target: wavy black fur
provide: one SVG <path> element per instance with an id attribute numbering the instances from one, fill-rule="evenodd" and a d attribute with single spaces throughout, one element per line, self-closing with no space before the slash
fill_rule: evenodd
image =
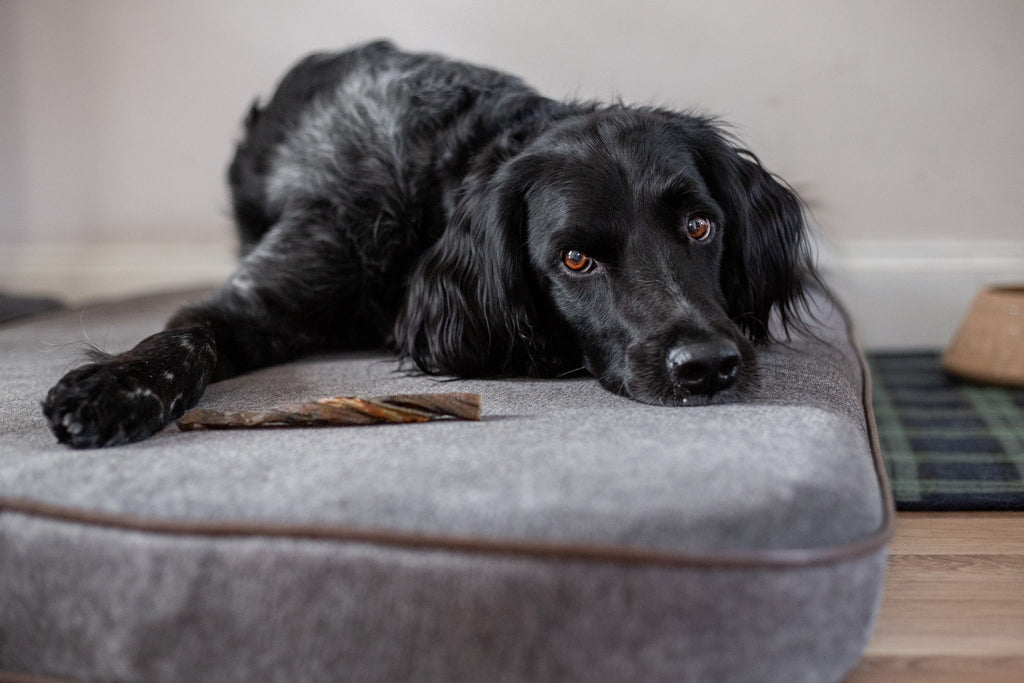
<path id="1" fill-rule="evenodd" d="M 97 447 L 143 439 L 198 401 L 208 382 L 319 350 L 388 345 L 424 372 L 457 376 L 558 375 L 584 366 L 608 388 L 641 401 L 675 405 L 736 399 L 756 383 L 755 343 L 769 340 L 769 314 L 777 310 L 784 322 L 796 321 L 805 283 L 814 276 L 806 246 L 803 211 L 798 198 L 708 117 L 655 109 L 552 101 L 507 74 L 426 55 L 406 54 L 381 41 L 346 52 L 309 56 L 288 73 L 267 105 L 253 104 L 228 177 L 244 256 L 236 273 L 210 301 L 178 312 L 166 329 L 125 352 L 69 372 L 46 396 L 43 410 L 58 440 L 76 447 Z M 568 249 L 591 256 L 594 266 L 586 275 L 568 270 L 562 261 Z M 715 231 L 700 241 L 686 233 L 694 217 L 712 221 Z"/>

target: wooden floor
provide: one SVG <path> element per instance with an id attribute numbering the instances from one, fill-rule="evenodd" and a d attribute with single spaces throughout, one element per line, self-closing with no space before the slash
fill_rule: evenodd
<path id="1" fill-rule="evenodd" d="M 1024 513 L 898 513 L 895 537 L 892 544 L 884 599 L 875 632 L 862 661 L 844 683 L 894 682 L 903 683 L 959 683 L 1024 681 Z"/>

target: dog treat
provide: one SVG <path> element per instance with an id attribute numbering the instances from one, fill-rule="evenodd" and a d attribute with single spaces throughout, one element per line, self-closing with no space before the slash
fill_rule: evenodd
<path id="1" fill-rule="evenodd" d="M 294 405 L 283 406 L 263 411 L 223 411 L 199 408 L 190 411 L 176 421 L 180 430 L 223 429 L 273 427 L 304 427 L 338 425 L 363 425 L 383 423 L 418 423 L 446 417 L 464 420 L 480 420 L 481 395 L 467 393 L 425 393 L 374 397 L 330 397 Z"/>

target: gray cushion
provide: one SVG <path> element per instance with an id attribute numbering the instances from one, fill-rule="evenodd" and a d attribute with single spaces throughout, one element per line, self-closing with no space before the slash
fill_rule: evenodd
<path id="1" fill-rule="evenodd" d="M 857 662 L 868 638 L 880 596 L 892 514 L 864 400 L 866 379 L 841 315 L 822 298 L 816 335 L 763 349 L 760 395 L 745 404 L 696 408 L 655 408 L 610 394 L 588 378 L 555 380 L 443 381 L 403 373 L 387 355 L 360 353 L 314 357 L 212 385 L 200 403 L 208 407 L 262 407 L 331 395 L 466 391 L 483 394 L 484 421 L 341 428 L 184 433 L 173 427 L 140 444 L 99 451 L 60 448 L 44 426 L 38 403 L 50 384 L 75 362 L 82 332 L 104 348 L 120 351 L 157 329 L 177 306 L 200 297 L 194 292 L 148 297 L 53 313 L 0 328 L 0 670 L 60 676 L 125 680 L 732 680 L 837 681 Z"/>

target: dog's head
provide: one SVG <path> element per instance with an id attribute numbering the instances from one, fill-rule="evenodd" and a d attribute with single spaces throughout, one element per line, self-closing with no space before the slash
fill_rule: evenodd
<path id="1" fill-rule="evenodd" d="M 610 389 L 643 402 L 680 405 L 736 396 L 755 385 L 754 343 L 769 340 L 769 315 L 776 309 L 783 324 L 794 319 L 806 278 L 814 276 L 804 239 L 804 223 L 801 202 L 750 154 L 739 149 L 708 119 L 661 111 L 614 108 L 569 118 L 551 127 L 513 157 L 472 177 L 452 223 L 419 265 L 395 331 L 399 347 L 425 371 L 463 375 L 516 373 L 549 374 L 582 365 Z"/>

